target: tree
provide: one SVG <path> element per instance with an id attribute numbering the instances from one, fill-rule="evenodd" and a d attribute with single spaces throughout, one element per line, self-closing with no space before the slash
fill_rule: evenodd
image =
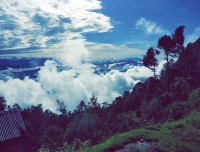
<path id="1" fill-rule="evenodd" d="M 109 105 L 106 101 L 102 103 L 102 108 L 106 108 L 110 106 Z"/>
<path id="2" fill-rule="evenodd" d="M 89 106 L 90 104 L 92 108 L 100 107 L 100 106 L 97 102 L 97 97 L 96 99 L 94 95 L 92 95 L 92 97 L 90 99 Z"/>
<path id="3" fill-rule="evenodd" d="M 164 50 L 164 55 L 165 53 L 166 58 L 165 58 L 167 62 L 168 65 L 169 61 L 169 56 L 173 54 L 173 51 L 172 51 L 175 47 L 175 43 L 171 37 L 167 35 L 165 35 L 161 37 L 158 41 L 158 48 L 162 50 Z"/>
<path id="4" fill-rule="evenodd" d="M 183 36 L 185 26 L 182 25 L 180 26 L 176 29 L 174 35 L 173 33 L 172 38 L 176 45 L 175 49 L 173 50 L 173 54 L 174 52 L 175 56 L 179 56 L 180 54 L 184 49 L 184 34 Z"/>
<path id="5" fill-rule="evenodd" d="M 156 59 L 156 55 L 159 55 L 160 52 L 152 47 L 148 49 L 146 53 L 146 56 L 143 57 L 143 65 L 153 71 L 154 75 L 155 78 L 156 76 L 156 68 L 158 65 L 158 60 Z"/>
<path id="6" fill-rule="evenodd" d="M 44 130 L 44 132 L 40 138 L 40 140 L 43 144 L 43 146 L 47 147 L 51 150 L 53 151 L 58 148 L 61 147 L 64 142 L 64 132 L 63 128 L 61 128 L 57 126 L 50 126 Z"/>
<path id="7" fill-rule="evenodd" d="M 4 111 L 6 108 L 6 101 L 4 97 L 0 97 L 0 111 Z"/>
<path id="8" fill-rule="evenodd" d="M 87 106 L 86 105 L 84 101 L 81 101 L 77 107 L 77 111 L 82 112 L 86 109 Z"/>
<path id="9" fill-rule="evenodd" d="M 18 103 L 15 103 L 12 107 L 15 109 L 21 110 L 21 108 Z"/>
<path id="10" fill-rule="evenodd" d="M 144 123 L 151 121 L 149 120 L 154 120 L 152 121 L 157 122 L 162 119 L 164 110 L 163 109 L 161 104 L 157 98 L 155 98 L 151 101 L 147 101 L 149 102 L 143 101 L 140 107 L 141 114 L 142 120 L 143 118 Z"/>
<path id="11" fill-rule="evenodd" d="M 173 54 L 173 49 L 174 49 L 176 45 L 172 38 L 170 36 L 166 35 L 162 36 L 158 41 L 158 48 L 164 50 L 164 55 L 165 53 L 166 58 L 165 58 L 167 62 L 166 64 L 167 78 L 167 87 L 169 90 L 169 56 Z"/>
<path id="12" fill-rule="evenodd" d="M 61 112 L 62 115 L 67 115 L 67 111 L 66 106 L 64 102 L 64 101 L 57 99 L 56 102 L 58 106 L 58 111 Z"/>

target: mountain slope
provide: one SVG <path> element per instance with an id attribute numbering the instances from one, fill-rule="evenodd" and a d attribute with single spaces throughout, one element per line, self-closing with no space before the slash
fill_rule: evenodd
<path id="1" fill-rule="evenodd" d="M 118 134 L 112 137 L 105 141 L 105 142 L 82 151 L 83 152 L 97 152 L 110 151 L 108 152 L 115 151 L 121 149 L 123 149 L 126 144 L 131 143 L 135 143 L 138 141 L 145 142 L 153 144 L 152 150 L 171 152 L 178 151 L 187 151 L 198 152 L 200 148 L 200 113 L 196 113 L 178 121 L 171 122 L 167 122 L 161 125 L 154 125 L 139 129 L 129 131 L 124 133 Z M 136 147 L 132 147 L 134 152 L 135 151 L 142 151 L 142 150 Z"/>

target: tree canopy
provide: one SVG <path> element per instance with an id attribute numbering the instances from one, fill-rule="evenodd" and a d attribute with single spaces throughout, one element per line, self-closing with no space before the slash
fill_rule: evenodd
<path id="1" fill-rule="evenodd" d="M 152 47 L 148 49 L 145 56 L 143 58 L 143 64 L 146 68 L 147 67 L 153 71 L 154 75 L 155 78 L 156 76 L 156 68 L 158 65 L 158 60 L 156 59 L 156 55 L 159 55 L 160 52 Z"/>

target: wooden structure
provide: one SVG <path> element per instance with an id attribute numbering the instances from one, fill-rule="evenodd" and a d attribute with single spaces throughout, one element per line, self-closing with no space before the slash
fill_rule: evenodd
<path id="1" fill-rule="evenodd" d="M 19 110 L 17 109 L 9 109 L 11 110 L 1 111 L 0 114 L 0 151 L 5 152 L 26 152 L 26 129 L 23 121 Z"/>

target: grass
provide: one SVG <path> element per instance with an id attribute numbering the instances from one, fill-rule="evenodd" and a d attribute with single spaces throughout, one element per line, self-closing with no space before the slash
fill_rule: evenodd
<path id="1" fill-rule="evenodd" d="M 102 152 L 107 150 L 111 148 L 117 147 L 126 143 L 129 143 L 134 141 L 134 139 L 149 139 L 158 141 L 157 145 L 158 149 L 162 151 L 173 152 L 178 151 L 199 152 L 200 150 L 200 113 L 195 113 L 183 119 L 177 121 L 171 122 L 167 122 L 161 125 L 155 125 L 144 128 L 134 130 L 116 135 L 108 139 L 103 143 L 94 146 L 80 152 Z"/>

